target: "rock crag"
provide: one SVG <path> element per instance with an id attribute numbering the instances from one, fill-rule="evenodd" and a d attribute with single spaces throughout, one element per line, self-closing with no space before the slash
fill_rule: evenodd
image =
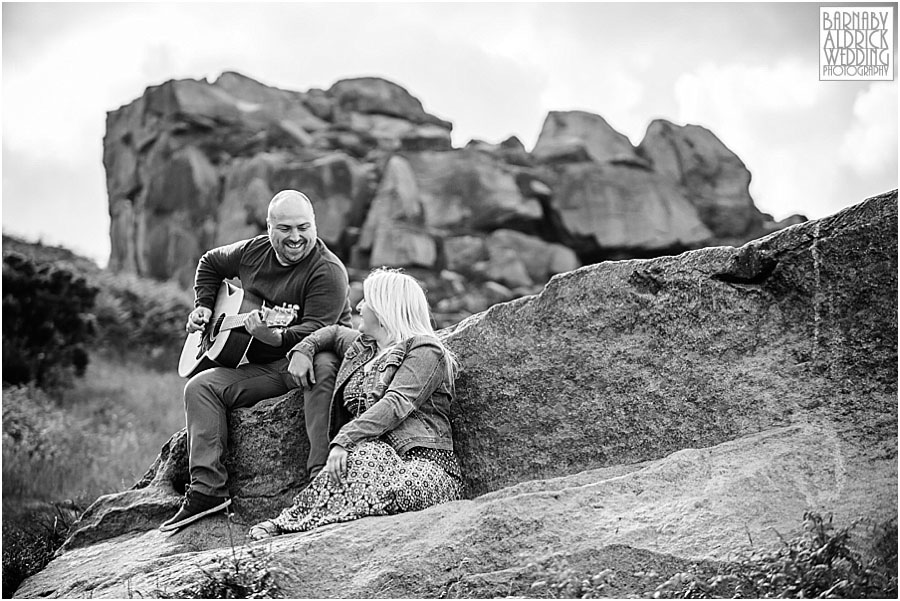
<path id="1" fill-rule="evenodd" d="M 353 269 L 362 273 L 381 265 L 412 268 L 426 281 L 440 324 L 447 325 L 496 303 L 538 292 L 552 275 L 605 259 L 658 256 L 720 243 L 739 244 L 792 223 L 776 223 L 756 208 L 749 194 L 750 173 L 738 157 L 707 129 L 654 120 L 638 148 L 599 116 L 581 111 L 551 111 L 531 153 L 514 137 L 495 145 L 473 140 L 462 149 L 451 146 L 452 123 L 427 112 L 420 101 L 401 86 L 380 78 L 343 79 L 328 89 L 293 92 L 268 86 L 229 71 L 214 81 L 178 80 L 148 88 L 140 98 L 108 114 L 104 150 L 111 221 L 111 269 L 191 285 L 197 260 L 207 249 L 265 232 L 266 205 L 276 191 L 292 187 L 308 192 L 315 206 L 320 237 Z M 551 246 L 564 260 L 536 267 L 517 254 L 521 247 Z M 460 240 L 467 240 L 465 252 L 480 255 L 473 264 L 459 261 Z M 493 234 L 498 230 L 514 230 L 524 242 Z"/>
<path id="2" fill-rule="evenodd" d="M 135 489 L 99 499 L 86 513 L 55 560 L 19 588 L 20 597 L 121 597 L 183 594 L 219 558 L 237 551 L 265 553 L 283 593 L 291 597 L 433 597 L 490 591 L 497 597 L 527 590 L 526 563 L 568 553 L 571 563 L 612 568 L 619 592 L 641 590 L 637 575 L 653 571 L 671 574 L 692 560 L 725 560 L 737 551 L 772 547 L 795 530 L 804 511 L 831 512 L 837 525 L 882 523 L 897 517 L 897 191 L 869 199 L 830 217 L 790 227 L 742 246 L 706 248 L 662 258 L 605 262 L 554 276 L 539 294 L 497 305 L 442 332 L 463 364 L 452 422 L 466 481 L 466 499 L 403 515 L 365 519 L 243 546 L 245 529 L 258 518 L 270 516 L 302 479 L 304 446 L 299 405 L 290 394 L 232 416 L 235 443 L 228 460 L 238 509 L 233 522 L 218 516 L 169 536 L 153 529 L 177 504 L 185 476 L 183 435 L 176 434 Z"/>

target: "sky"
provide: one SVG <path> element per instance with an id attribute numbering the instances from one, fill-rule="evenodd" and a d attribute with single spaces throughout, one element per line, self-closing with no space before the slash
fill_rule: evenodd
<path id="1" fill-rule="evenodd" d="M 895 81 L 819 81 L 819 3 L 164 3 L 2 3 L 2 226 L 5 233 L 66 247 L 106 265 L 110 250 L 108 202 L 102 160 L 106 113 L 140 98 L 146 88 L 171 79 L 214 79 L 224 71 L 236 71 L 268 85 L 295 91 L 329 87 L 340 79 L 377 75 L 399 84 L 420 100 L 427 111 L 453 123 L 453 146 L 463 147 L 472 138 L 497 143 L 515 134 L 531 151 L 549 111 L 583 110 L 599 115 L 637 146 L 654 118 L 706 127 L 741 158 L 752 174 L 750 192 L 757 206 L 778 220 L 797 213 L 816 219 L 898 186 L 898 85 Z M 880 4 L 894 7 L 894 46 L 896 59 L 897 4 Z"/>

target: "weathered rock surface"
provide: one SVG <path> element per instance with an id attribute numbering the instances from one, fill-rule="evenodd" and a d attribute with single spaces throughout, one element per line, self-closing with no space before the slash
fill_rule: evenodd
<path id="1" fill-rule="evenodd" d="M 551 111 L 546 118 L 533 151 L 536 160 L 546 162 L 587 160 L 599 163 L 622 162 L 647 166 L 647 162 L 637 154 L 629 139 L 612 128 L 602 117 L 583 111 Z"/>
<path id="2" fill-rule="evenodd" d="M 270 552 L 280 586 L 292 597 L 428 597 L 494 585 L 499 596 L 524 591 L 526 561 L 571 552 L 575 562 L 604 562 L 625 582 L 640 568 L 677 571 L 678 563 L 706 557 L 722 559 L 737 550 L 772 545 L 798 527 L 803 511 L 833 512 L 839 526 L 858 518 L 877 523 L 897 516 L 897 195 L 895 190 L 818 221 L 800 224 L 739 248 L 707 248 L 672 257 L 602 263 L 555 276 L 540 294 L 492 307 L 444 333 L 464 366 L 452 419 L 469 499 L 405 515 L 362 520 L 255 545 Z M 179 477 L 177 435 L 166 457 L 150 470 L 142 489 L 98 500 L 64 552 L 18 591 L 19 596 L 126 596 L 126 592 L 177 594 L 191 585 L 216 556 L 227 554 L 231 535 L 238 543 L 258 508 L 288 493 L 302 469 L 296 456 L 262 457 L 295 442 L 301 427 L 277 413 L 291 404 L 284 399 L 236 416 L 233 467 L 253 472 L 234 476 L 237 522 L 230 535 L 224 518 L 210 519 L 168 538 L 155 531 L 129 531 L 131 514 L 145 524 L 167 494 L 175 504 Z"/>
<path id="3" fill-rule="evenodd" d="M 718 237 L 742 236 L 763 227 L 764 216 L 755 206 L 749 193 L 750 173 L 739 157 L 730 150 L 709 130 L 695 125 L 677 126 L 667 121 L 659 119 L 652 121 L 637 151 L 650 160 L 655 171 L 684 186 L 687 196 L 696 208 L 703 223 Z"/>
<path id="4" fill-rule="evenodd" d="M 671 180 L 632 166 L 585 163 L 564 166 L 560 171 L 555 193 L 550 202 L 551 211 L 561 224 L 570 245 L 589 257 L 624 249 L 634 253 L 649 250 L 692 248 L 713 237 L 678 184 Z"/>
<path id="5" fill-rule="evenodd" d="M 811 508 L 827 508 L 841 518 L 856 516 L 860 506 L 890 509 L 897 476 L 889 460 L 861 461 L 835 431 L 824 427 L 795 425 L 771 430 L 705 449 L 685 449 L 662 459 L 619 470 L 599 469 L 510 489 L 409 514 L 372 518 L 250 545 L 266 557 L 286 598 L 439 597 L 451 592 L 463 596 L 468 588 L 492 586 L 496 596 L 528 592 L 527 561 L 568 552 L 573 567 L 589 563 L 594 570 L 610 567 L 616 572 L 612 582 L 633 588 L 634 572 L 657 570 L 665 579 L 691 558 L 723 559 L 738 550 L 772 546 L 798 524 L 798 517 Z M 227 544 L 229 526 L 223 517 L 204 521 L 171 536 L 155 531 L 126 535 L 64 554 L 17 592 L 20 596 L 119 597 L 180 596 L 212 570 L 214 558 L 233 553 Z M 247 557 L 242 528 L 231 526 L 238 554 Z M 882 515 L 875 509 L 867 518 L 877 520 Z"/>
<path id="6" fill-rule="evenodd" d="M 229 71 L 213 82 L 180 79 L 149 88 L 139 99 L 108 114 L 104 150 L 111 221 L 110 268 L 191 285 L 197 259 L 207 249 L 264 232 L 266 203 L 277 190 L 292 187 L 306 191 L 314 202 L 321 238 L 351 267 L 362 273 L 381 265 L 423 268 L 431 289 L 439 289 L 439 273 L 452 267 L 442 246 L 445 239 L 474 236 L 486 241 L 495 229 L 513 229 L 532 238 L 531 246 L 549 243 L 568 245 L 582 264 L 615 258 L 658 256 L 721 242 L 738 245 L 784 226 L 757 211 L 748 192 L 750 175 L 739 159 L 706 129 L 655 121 L 638 149 L 599 116 L 581 111 L 550 112 L 531 154 L 515 136 L 495 145 L 474 140 L 461 149 L 452 148 L 450 122 L 427 112 L 419 100 L 396 83 L 373 77 L 340 80 L 328 89 L 297 92 L 274 88 Z M 470 270 L 465 275 L 467 295 L 489 297 L 489 288 L 513 283 L 543 285 L 547 280 L 533 278 L 543 267 L 516 266 L 503 281 L 492 280 L 495 269 Z M 459 295 L 449 298 L 431 297 L 432 304 L 466 305 L 469 300 Z M 451 321 L 438 314 L 441 325 Z"/>

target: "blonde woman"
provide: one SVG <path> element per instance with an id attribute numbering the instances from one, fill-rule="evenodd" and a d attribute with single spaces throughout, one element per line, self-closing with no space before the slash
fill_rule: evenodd
<path id="1" fill-rule="evenodd" d="M 252 526 L 249 535 L 256 540 L 284 533 L 307 531 L 322 525 L 372 516 L 419 510 L 461 497 L 461 472 L 453 447 L 449 413 L 457 366 L 454 357 L 434 334 L 424 292 L 414 278 L 397 270 L 381 269 L 372 272 L 363 283 L 364 298 L 357 306 L 361 319 L 357 331 L 340 325 L 325 327 L 311 334 L 290 350 L 291 372 L 304 389 L 315 384 L 312 359 L 317 352 L 333 351 L 342 359 L 331 404 L 329 433 L 330 449 L 325 468 L 278 517 Z"/>

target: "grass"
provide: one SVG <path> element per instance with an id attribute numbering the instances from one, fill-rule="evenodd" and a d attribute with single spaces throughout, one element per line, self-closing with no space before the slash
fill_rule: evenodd
<path id="1" fill-rule="evenodd" d="M 11 387 L 3 390 L 3 597 L 9 597 L 25 577 L 42 569 L 62 541 L 76 514 L 101 495 L 127 489 L 143 474 L 156 457 L 162 444 L 185 424 L 181 397 L 184 381 L 176 373 L 152 371 L 136 363 L 121 364 L 116 358 L 93 354 L 84 378 L 77 379 L 67 388 L 45 391 L 32 387 Z"/>

